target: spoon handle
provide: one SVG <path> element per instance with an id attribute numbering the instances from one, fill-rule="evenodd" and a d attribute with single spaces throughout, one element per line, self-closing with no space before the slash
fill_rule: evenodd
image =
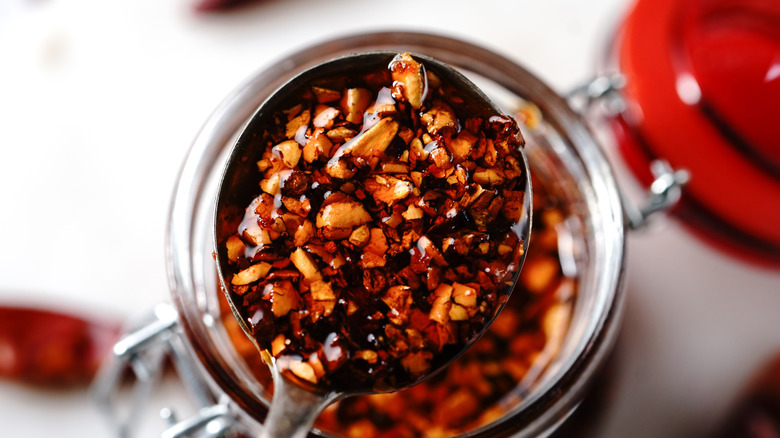
<path id="1" fill-rule="evenodd" d="M 305 389 L 286 379 L 278 372 L 274 372 L 274 393 L 267 417 L 264 423 L 264 428 L 260 438 L 305 438 L 320 412 L 330 404 L 340 398 L 338 394 L 332 393 L 318 393 Z"/>

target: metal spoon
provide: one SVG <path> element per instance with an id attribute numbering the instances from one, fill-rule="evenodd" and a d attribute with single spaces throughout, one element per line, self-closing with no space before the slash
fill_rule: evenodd
<path id="1" fill-rule="evenodd" d="M 370 52 L 337 58 L 314 67 L 300 74 L 281 87 L 262 104 L 240 135 L 232 150 L 225 167 L 216 201 L 215 228 L 215 252 L 220 281 L 234 314 L 245 332 L 258 348 L 271 369 L 274 381 L 274 394 L 264 426 L 263 437 L 305 437 L 318 414 L 328 405 L 347 396 L 377 392 L 376 388 L 353 388 L 346 390 L 310 389 L 290 380 L 281 373 L 275 359 L 269 351 L 259 346 L 254 334 L 230 291 L 231 278 L 236 269 L 230 266 L 224 245 L 229 236 L 236 232 L 236 218 L 256 195 L 259 179 L 256 163 L 266 146 L 257 139 L 264 126 L 274 123 L 273 116 L 290 106 L 289 96 L 297 96 L 315 80 L 354 72 L 386 67 L 397 52 Z M 503 114 L 471 81 L 450 66 L 425 56 L 414 54 L 414 58 L 418 60 L 444 83 L 452 84 L 467 104 L 467 108 L 478 116 L 499 115 Z M 499 299 L 493 320 L 515 286 L 528 245 L 531 217 L 531 182 L 525 153 L 519 147 L 524 193 L 521 216 L 511 228 L 519 237 L 522 250 L 507 294 Z M 490 318 L 476 335 L 445 363 L 438 364 L 427 375 L 412 383 L 419 383 L 465 351 L 490 325 Z M 382 391 L 402 389 L 396 386 Z"/>

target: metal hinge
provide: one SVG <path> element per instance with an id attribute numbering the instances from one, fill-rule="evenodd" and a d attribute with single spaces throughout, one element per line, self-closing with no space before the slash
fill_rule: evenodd
<path id="1" fill-rule="evenodd" d="M 92 392 L 98 407 L 107 420 L 114 436 L 121 438 L 130 438 L 136 435 L 142 415 L 153 392 L 163 378 L 168 363 L 172 364 L 183 386 L 197 406 L 195 414 L 182 420 L 178 419 L 172 408 L 163 408 L 160 414 L 165 423 L 160 436 L 164 438 L 194 437 L 213 438 L 225 438 L 238 436 L 228 400 L 215 396 L 203 379 L 185 345 L 179 328 L 178 315 L 174 308 L 166 304 L 159 304 L 142 321 L 129 329 L 114 346 L 112 353 L 104 362 L 92 386 Z"/>
<path id="2" fill-rule="evenodd" d="M 636 201 L 621 193 L 624 214 L 628 227 L 632 229 L 644 228 L 649 222 L 650 218 L 658 213 L 665 213 L 672 209 L 680 200 L 683 188 L 690 178 L 689 172 L 684 169 L 673 169 L 666 160 L 659 159 L 651 161 L 650 170 L 654 178 L 644 195 L 644 199 Z M 577 87 L 566 95 L 566 99 L 572 109 L 582 115 L 596 109 L 602 117 L 616 116 L 626 110 L 626 103 L 620 92 L 626 84 L 625 77 L 620 74 L 612 74 L 597 77 Z"/>

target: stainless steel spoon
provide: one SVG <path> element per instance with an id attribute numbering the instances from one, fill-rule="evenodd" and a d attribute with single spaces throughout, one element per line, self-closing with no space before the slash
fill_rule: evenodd
<path id="1" fill-rule="evenodd" d="M 352 72 L 386 67 L 397 52 L 370 52 L 350 55 L 334 59 L 316 66 L 300 74 L 282 86 L 263 103 L 243 130 L 232 150 L 225 167 L 216 201 L 215 228 L 215 252 L 220 282 L 231 308 L 241 327 L 258 348 L 271 369 L 274 381 L 274 393 L 262 436 L 271 438 L 290 437 L 297 438 L 306 436 L 318 414 L 327 406 L 343 397 L 374 392 L 374 388 L 360 388 L 347 391 L 309 389 L 289 380 L 279 370 L 271 353 L 258 345 L 252 330 L 247 323 L 231 293 L 230 280 L 235 270 L 229 266 L 224 243 L 230 235 L 235 234 L 235 227 L 227 227 L 226 223 L 235 223 L 235 218 L 256 194 L 259 178 L 256 163 L 266 145 L 258 143 L 257 139 L 264 126 L 274 123 L 273 118 L 280 111 L 288 108 L 290 96 L 296 96 L 318 79 L 340 75 L 348 75 Z M 453 85 L 468 104 L 468 108 L 481 116 L 487 114 L 502 115 L 502 111 L 493 103 L 466 77 L 451 67 L 434 59 L 418 54 L 412 54 L 427 69 L 445 82 Z M 520 147 L 521 163 L 525 194 L 520 218 L 511 228 L 521 238 L 522 254 L 513 277 L 513 284 L 499 304 L 493 318 L 497 315 L 517 280 L 528 245 L 531 223 L 531 183 L 526 156 Z M 450 361 L 458 356 L 479 337 L 475 335 Z M 488 328 L 492 319 L 479 331 L 479 335 Z M 437 370 L 432 369 L 429 376 Z"/>

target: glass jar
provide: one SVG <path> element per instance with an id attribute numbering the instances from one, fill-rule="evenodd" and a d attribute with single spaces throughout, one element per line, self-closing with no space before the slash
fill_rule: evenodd
<path id="1" fill-rule="evenodd" d="M 524 130 L 532 175 L 565 206 L 568 237 L 557 242 L 565 251 L 564 269 L 577 278 L 578 292 L 557 353 L 532 382 L 517 382 L 517 394 L 502 413 L 487 423 L 460 435 L 465 437 L 546 436 L 556 429 L 576 408 L 614 343 L 622 314 L 625 231 L 623 205 L 610 166 L 579 115 L 564 100 L 524 68 L 494 52 L 451 38 L 427 34 L 388 32 L 343 37 L 299 51 L 261 71 L 232 93 L 215 111 L 196 138 L 182 168 L 172 203 L 168 226 L 167 259 L 170 286 L 177 319 L 163 321 L 163 326 L 172 327 L 181 339 L 187 367 L 221 408 L 215 416 L 229 416 L 231 429 L 255 436 L 261 430 L 269 392 L 243 362 L 220 318 L 219 289 L 212 255 L 214 198 L 225 159 L 235 137 L 262 101 L 284 82 L 306 68 L 342 54 L 375 49 L 410 51 L 430 56 L 459 68 L 509 113 L 523 107 L 530 118 Z M 315 430 L 311 436 L 330 436 Z M 122 348 L 115 348 L 115 353 L 121 355 Z M 168 436 L 185 436 L 171 432 Z"/>

